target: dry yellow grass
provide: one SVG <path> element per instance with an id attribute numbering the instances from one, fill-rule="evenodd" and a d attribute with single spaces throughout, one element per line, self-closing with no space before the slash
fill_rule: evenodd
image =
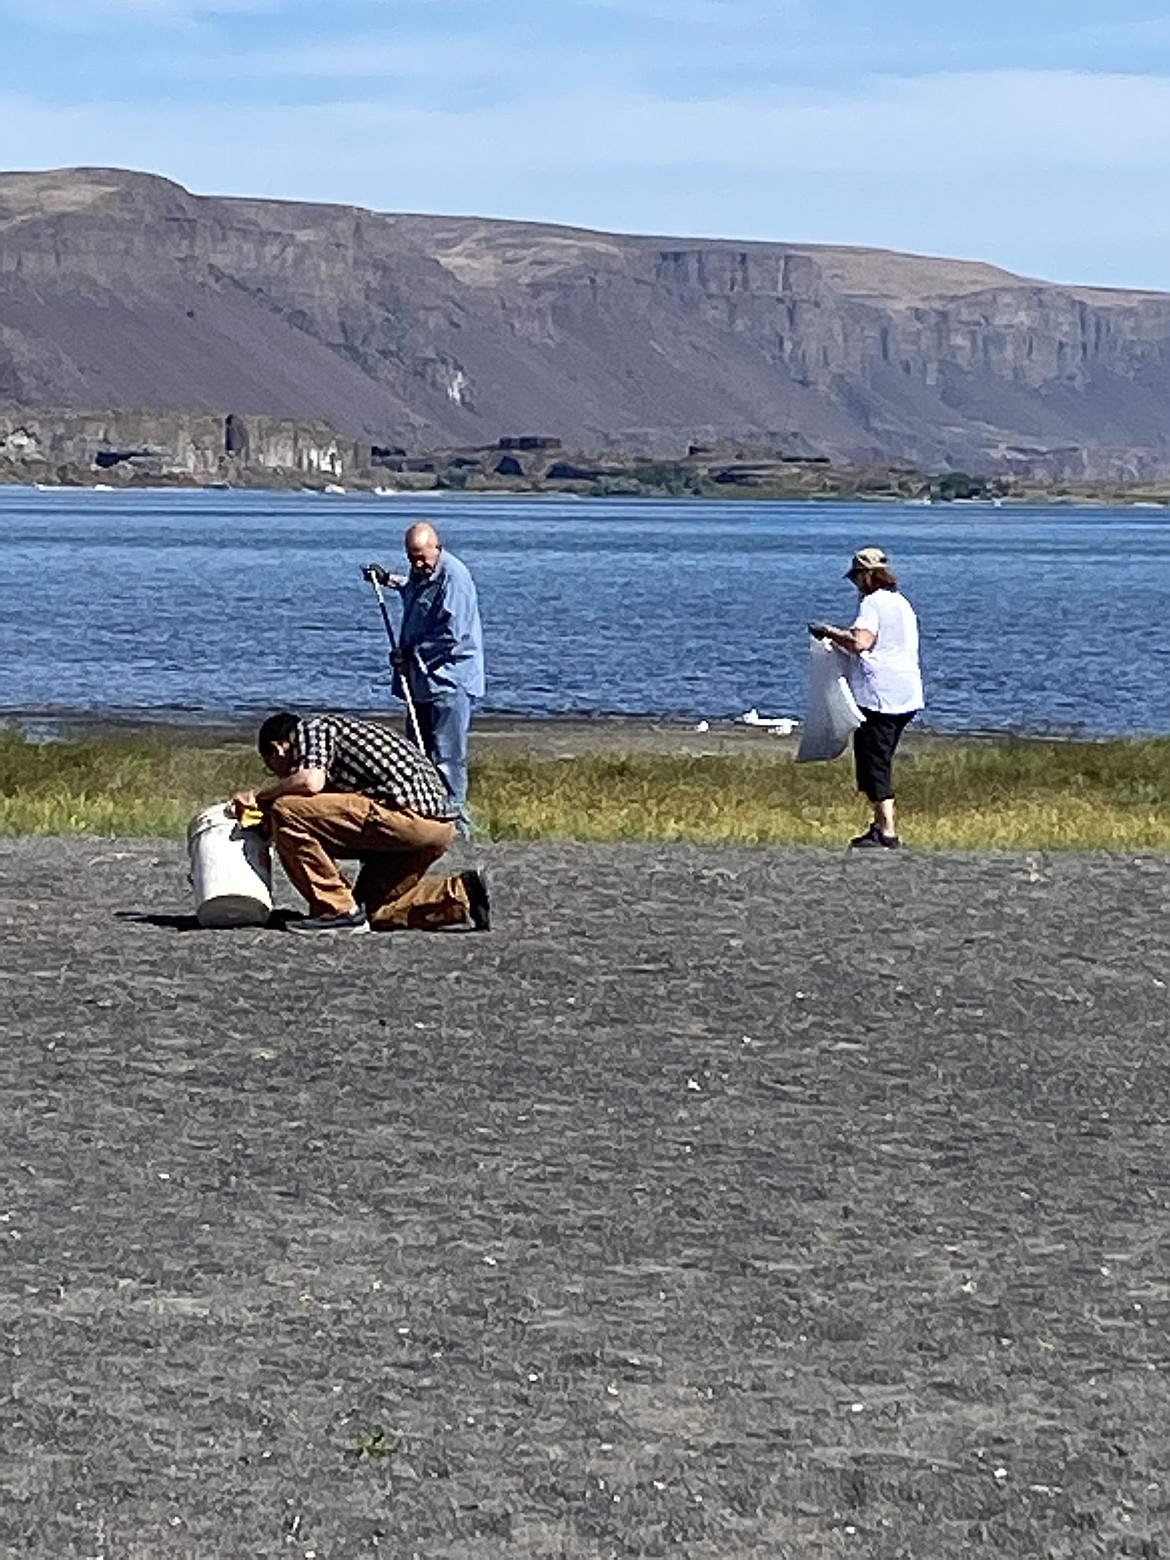
<path id="1" fill-rule="evenodd" d="M 473 800 L 478 822 L 492 838 L 685 841 L 708 843 L 839 845 L 866 822 L 866 808 L 854 792 L 848 759 L 832 765 L 798 766 L 786 758 L 591 755 L 571 760 L 501 757 L 482 760 L 473 771 Z M 1170 740 L 1100 743 L 1026 742 L 940 744 L 907 754 L 899 763 L 899 801 L 904 836 L 917 848 L 1170 850 Z M 248 747 L 206 747 L 169 740 L 128 739 L 40 745 L 0 736 L 0 834 L 178 835 L 195 812 L 261 776 L 258 761 Z"/>
<path id="2" fill-rule="evenodd" d="M 846 758 L 833 765 L 798 766 L 786 759 L 598 757 L 560 763 L 530 760 L 497 760 L 484 767 L 476 800 L 489 832 L 500 838 L 683 839 L 714 843 L 840 844 L 867 821 L 867 808 L 853 790 L 851 765 Z M 918 847 L 941 849 L 1170 849 L 1170 742 L 1087 744 L 1052 743 L 956 744 L 908 754 L 899 764 L 899 801 L 904 835 Z"/>
<path id="3" fill-rule="evenodd" d="M 192 814 L 260 778 L 263 772 L 258 759 L 249 747 L 210 747 L 164 739 L 139 738 L 36 744 L 7 733 L 0 737 L 0 834 L 95 834 L 127 837 L 182 835 Z"/>

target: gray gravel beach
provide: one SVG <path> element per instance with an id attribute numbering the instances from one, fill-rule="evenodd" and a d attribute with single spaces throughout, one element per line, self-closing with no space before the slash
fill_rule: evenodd
<path id="1" fill-rule="evenodd" d="M 0 1553 L 50 1557 L 396 1557 L 1156 1556 L 1170 1553 L 1170 1075 L 1167 1024 L 1169 863 L 1165 858 L 888 855 L 557 845 L 486 847 L 499 928 L 488 936 L 385 935 L 340 941 L 193 929 L 181 846 L 171 841 L 19 840 L 0 843 L 0 916 L 4 920 L 0 1268 L 6 1386 Z"/>

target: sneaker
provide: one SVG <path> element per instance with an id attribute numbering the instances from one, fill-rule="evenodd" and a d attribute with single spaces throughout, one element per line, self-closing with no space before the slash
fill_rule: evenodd
<path id="1" fill-rule="evenodd" d="M 850 849 L 895 849 L 900 848 L 901 844 L 899 837 L 895 835 L 887 835 L 880 831 L 875 822 L 863 835 L 853 838 L 850 842 Z"/>
<path id="2" fill-rule="evenodd" d="M 460 879 L 468 898 L 471 928 L 476 931 L 490 931 L 490 897 L 485 876 L 482 872 L 475 870 L 467 870 L 460 874 Z"/>
<path id="3" fill-rule="evenodd" d="M 360 934 L 368 933 L 371 929 L 365 910 L 358 906 L 348 913 L 291 919 L 287 924 L 287 930 L 298 933 L 337 933 Z"/>

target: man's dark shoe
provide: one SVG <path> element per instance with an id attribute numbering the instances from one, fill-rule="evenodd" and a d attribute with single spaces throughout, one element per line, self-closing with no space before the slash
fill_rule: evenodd
<path id="1" fill-rule="evenodd" d="M 472 929 L 476 931 L 490 931 L 490 897 L 485 876 L 479 871 L 472 869 L 460 873 L 460 879 L 468 898 L 470 920 Z"/>
<path id="2" fill-rule="evenodd" d="M 304 917 L 288 921 L 286 930 L 297 933 L 365 934 L 371 930 L 365 910 L 358 906 L 346 914 Z"/>
<path id="3" fill-rule="evenodd" d="M 876 824 L 872 824 L 865 834 L 854 838 L 850 842 L 850 849 L 897 849 L 901 847 L 901 842 L 898 836 L 885 834 L 879 830 Z"/>

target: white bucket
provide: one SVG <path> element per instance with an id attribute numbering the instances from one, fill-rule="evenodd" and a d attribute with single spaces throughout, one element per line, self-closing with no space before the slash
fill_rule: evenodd
<path id="1" fill-rule="evenodd" d="M 272 910 L 270 846 L 254 828 L 243 829 L 222 803 L 198 814 L 188 825 L 188 849 L 191 867 L 190 877 L 199 924 L 210 929 L 264 925 Z"/>

